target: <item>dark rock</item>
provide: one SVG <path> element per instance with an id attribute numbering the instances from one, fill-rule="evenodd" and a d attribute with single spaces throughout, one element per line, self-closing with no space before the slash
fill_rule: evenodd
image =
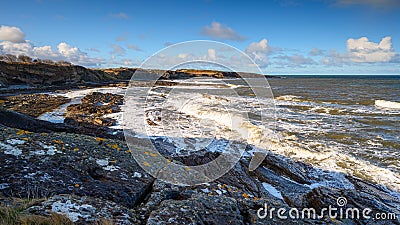
<path id="1" fill-rule="evenodd" d="M 98 126 L 102 127 L 106 127 L 111 126 L 115 124 L 115 119 L 109 118 L 104 117 L 105 115 L 122 111 L 121 110 L 120 107 L 123 103 L 123 96 L 114 94 L 106 93 L 94 92 L 88 95 L 87 95 L 81 100 L 82 104 L 77 104 L 69 105 L 67 108 L 66 119 L 65 117 L 64 123 L 76 126 L 88 127 L 93 129 Z"/>
<path id="2" fill-rule="evenodd" d="M 60 96 L 53 96 L 46 94 L 26 94 L 24 95 L 18 95 L 4 98 L 4 99 L 0 105 L 7 109 L 22 113 L 33 117 L 37 117 L 44 113 L 52 111 L 62 105 L 70 101 L 68 98 Z"/>

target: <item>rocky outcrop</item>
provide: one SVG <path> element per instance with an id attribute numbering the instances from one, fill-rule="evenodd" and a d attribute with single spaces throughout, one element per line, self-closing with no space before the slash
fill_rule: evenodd
<path id="1" fill-rule="evenodd" d="M 92 70 L 81 66 L 71 65 L 59 65 L 39 63 L 6 62 L 0 61 L 0 81 L 3 86 L 15 84 L 28 84 L 49 85 L 71 83 L 91 82 L 112 81 L 117 79 L 100 70 Z"/>
<path id="2" fill-rule="evenodd" d="M 25 94 L 21 95 L 18 95 L 7 97 L 0 99 L 0 106 L 18 112 L 34 117 L 37 117 L 44 113 L 52 111 L 62 105 L 70 101 L 68 98 L 61 96 L 55 96 L 47 94 Z"/>
<path id="3" fill-rule="evenodd" d="M 66 124 L 60 123 L 52 123 L 47 121 L 43 121 L 30 116 L 13 111 L 5 109 L 0 106 L 0 124 L 6 126 L 28 131 L 29 132 L 47 133 L 56 132 L 64 132 L 78 134 L 83 134 L 100 137 L 123 140 L 124 139 L 122 131 L 116 131 L 106 127 L 96 126 L 90 127 L 74 126 Z"/>
<path id="4" fill-rule="evenodd" d="M 257 213 L 266 206 L 277 209 L 282 208 L 288 211 L 293 208 L 300 210 L 306 207 L 313 207 L 317 212 L 329 206 L 338 207 L 337 199 L 340 197 L 348 199 L 344 209 L 355 207 L 360 209 L 369 208 L 375 213 L 400 213 L 400 199 L 384 187 L 349 176 L 342 176 L 339 181 L 348 183 L 349 188 L 339 188 L 328 185 L 334 178 L 314 175 L 323 171 L 278 155 L 269 153 L 262 166 L 253 172 L 249 172 L 248 167 L 250 159 L 245 157 L 226 174 L 214 182 L 193 186 L 175 186 L 159 180 L 155 180 L 139 167 L 123 141 L 63 132 L 51 133 L 30 132 L 0 125 L 0 200 L 3 205 L 10 204 L 12 197 L 38 199 L 37 203 L 24 209 L 25 213 L 48 216 L 53 212 L 64 214 L 77 224 L 89 224 L 101 218 L 111 219 L 117 224 L 289 224 L 400 224 L 399 219 L 377 221 L 363 218 L 331 218 L 326 214 L 321 218 L 308 217 L 295 219 L 281 219 L 276 216 L 259 218 Z M 218 153 L 204 152 L 204 155 L 168 156 L 172 160 L 194 165 L 210 161 L 218 157 Z"/>
<path id="5" fill-rule="evenodd" d="M 46 197 L 48 201 L 43 201 L 40 207 L 30 207 L 27 211 L 41 215 L 49 215 L 51 211 L 67 214 L 73 222 L 96 221 L 96 213 L 108 217 L 124 219 L 134 218 L 128 210 L 140 204 L 150 191 L 153 183 L 153 178 L 147 175 L 136 163 L 126 146 L 122 141 L 65 133 L 34 133 L 0 126 L 0 158 L 1 162 L 0 195 L 4 198 L 18 197 L 22 199 L 41 198 Z M 124 218 L 124 214 L 129 216 Z"/>
<path id="6" fill-rule="evenodd" d="M 103 117 L 108 114 L 120 112 L 121 111 L 120 107 L 123 103 L 124 95 L 119 95 L 107 93 L 94 92 L 83 97 L 80 104 L 76 104 L 70 105 L 67 108 L 66 119 L 65 117 L 64 123 L 76 126 L 88 127 L 99 126 L 103 126 L 105 127 L 115 125 L 116 120 L 112 118 Z"/>
<path id="7" fill-rule="evenodd" d="M 125 81 L 130 80 L 133 75 L 139 70 L 142 72 L 159 76 L 162 79 L 184 79 L 201 76 L 219 78 L 237 78 L 241 76 L 251 77 L 260 75 L 249 73 L 242 73 L 223 71 L 186 69 L 174 70 L 161 70 L 129 68 L 90 69 L 80 66 L 68 64 L 47 64 L 40 62 L 8 62 L 0 61 L 0 87 L 5 86 L 19 84 L 42 85 L 61 85 L 70 84 L 70 85 L 88 82 L 106 82 Z"/>

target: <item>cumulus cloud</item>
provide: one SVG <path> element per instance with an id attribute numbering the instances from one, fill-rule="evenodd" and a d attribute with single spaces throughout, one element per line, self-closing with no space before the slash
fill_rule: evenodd
<path id="1" fill-rule="evenodd" d="M 6 26 L 2 25 L 1 27 L 0 25 L 0 41 L 7 41 L 15 43 L 19 43 L 24 41 L 25 35 L 18 27 L 14 27 Z"/>
<path id="2" fill-rule="evenodd" d="M 350 61 L 349 56 L 347 53 L 340 53 L 335 50 L 330 50 L 320 61 L 321 64 L 328 66 L 343 66 L 343 65 L 351 63 L 351 59 Z"/>
<path id="3" fill-rule="evenodd" d="M 245 51 L 260 67 L 264 67 L 268 65 L 269 63 L 269 55 L 272 51 L 271 47 L 269 46 L 268 45 L 268 40 L 264 38 L 258 42 L 254 42 L 250 43 L 248 47 L 245 50 Z"/>
<path id="4" fill-rule="evenodd" d="M 122 12 L 118 13 L 111 13 L 110 16 L 114 18 L 121 19 L 129 19 L 129 16 L 125 13 Z"/>
<path id="5" fill-rule="evenodd" d="M 231 28 L 227 26 L 217 22 L 213 22 L 212 21 L 211 26 L 208 26 L 204 27 L 201 33 L 204 35 L 214 38 L 219 39 L 225 40 L 242 41 L 246 39 L 247 38 L 238 34 Z"/>
<path id="6" fill-rule="evenodd" d="M 215 49 L 208 49 L 208 56 L 211 60 L 215 60 L 216 58 L 216 53 Z"/>
<path id="7" fill-rule="evenodd" d="M 100 58 L 95 58 L 89 57 L 87 53 L 81 51 L 79 48 L 71 46 L 63 41 L 57 45 L 57 50 L 55 50 L 50 46 L 47 45 L 43 46 L 36 46 L 28 40 L 24 40 L 25 35 L 19 28 L 15 27 L 11 27 L 11 30 L 9 26 L 4 33 L 10 34 L 10 30 L 13 35 L 7 36 L 7 38 L 1 38 L 0 45 L 0 54 L 26 55 L 32 57 L 32 58 L 49 59 L 56 61 L 61 60 L 70 62 L 74 64 L 86 66 L 97 66 L 105 62 Z M 0 33 L 4 34 L 2 29 Z"/>
<path id="8" fill-rule="evenodd" d="M 349 54 L 350 59 L 355 62 L 367 62 L 371 63 L 376 62 L 386 62 L 390 61 L 397 54 L 392 48 L 392 41 L 391 37 L 384 37 L 379 43 L 375 43 L 370 41 L 365 37 L 357 39 L 351 39 L 353 38 L 347 40 L 347 47 Z"/>

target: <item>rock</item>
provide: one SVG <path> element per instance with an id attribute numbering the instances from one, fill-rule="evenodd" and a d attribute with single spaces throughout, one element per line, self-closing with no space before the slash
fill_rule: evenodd
<path id="1" fill-rule="evenodd" d="M 128 209 L 140 204 L 150 191 L 153 183 L 153 178 L 149 176 L 138 166 L 128 150 L 124 142 L 116 140 L 110 140 L 95 138 L 90 136 L 64 133 L 47 134 L 22 132 L 16 129 L 1 127 L 1 133 L 0 142 L 4 144 L 10 137 L 14 140 L 28 140 L 24 143 L 15 141 L 12 145 L 21 150 L 22 154 L 16 156 L 4 153 L 2 144 L 0 144 L 0 150 L 1 170 L 0 183 L 10 185 L 2 185 L 0 192 L 4 197 L 35 198 L 50 197 L 56 195 L 72 195 L 82 197 L 86 196 L 104 201 L 112 202 Z M 96 160 L 103 160 L 107 162 L 99 165 Z M 139 178 L 136 173 L 145 174 Z M 101 207 L 95 209 L 101 212 Z"/>
<path id="2" fill-rule="evenodd" d="M 90 82 L 109 81 L 116 80 L 115 77 L 109 75 L 100 70 L 92 70 L 81 66 L 73 65 L 60 65 L 40 63 L 34 63 L 6 62 L 0 61 L 0 80 L 7 85 L 18 84 L 43 84 L 48 85 L 70 83 L 80 83 L 81 81 Z"/>
<path id="3" fill-rule="evenodd" d="M 70 101 L 68 98 L 60 96 L 54 96 L 46 94 L 23 94 L 14 96 L 6 97 L 0 105 L 7 109 L 22 113 L 33 117 L 37 117 L 46 112 L 49 112 Z"/>
<path id="4" fill-rule="evenodd" d="M 65 117 L 64 123 L 76 126 L 88 127 L 89 128 L 94 128 L 97 126 L 102 126 L 106 127 L 111 126 L 115 124 L 115 119 L 103 117 L 108 114 L 116 113 L 121 111 L 120 107 L 123 103 L 123 96 L 114 94 L 106 93 L 94 92 L 88 95 L 81 99 L 82 104 L 77 104 L 69 105 L 67 108 L 66 119 Z"/>
<path id="5" fill-rule="evenodd" d="M 106 127 L 100 127 L 93 125 L 93 127 L 81 127 L 72 123 L 66 124 L 53 123 L 46 121 L 39 120 L 35 118 L 20 113 L 5 109 L 0 107 L 0 124 L 5 126 L 19 129 L 34 132 L 44 132 L 48 133 L 55 132 L 63 132 L 79 134 L 83 134 L 100 137 L 107 137 L 107 138 L 123 140 L 124 136 L 122 131 L 117 131 L 110 129 Z"/>

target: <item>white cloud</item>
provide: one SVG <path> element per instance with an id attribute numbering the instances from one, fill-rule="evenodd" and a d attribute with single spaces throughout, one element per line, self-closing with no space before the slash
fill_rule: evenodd
<path id="1" fill-rule="evenodd" d="M 269 50 L 268 47 L 268 43 L 267 39 L 263 38 L 265 39 L 263 39 L 259 42 L 253 42 L 247 47 L 246 51 L 251 52 L 265 52 Z"/>
<path id="2" fill-rule="evenodd" d="M 182 59 L 186 58 L 186 57 L 189 55 L 185 53 L 182 53 L 178 54 L 178 57 Z"/>
<path id="3" fill-rule="evenodd" d="M 0 48 L 3 54 L 7 54 L 20 55 L 22 54 L 27 55 L 32 55 L 33 45 L 28 41 L 20 43 L 16 43 L 8 41 L 4 41 L 0 42 Z"/>
<path id="4" fill-rule="evenodd" d="M 87 53 L 81 51 L 79 48 L 71 46 L 64 42 L 58 44 L 56 51 L 50 46 L 35 46 L 28 40 L 24 40 L 20 38 L 25 36 L 21 30 L 19 28 L 13 27 L 12 31 L 19 31 L 13 33 L 22 33 L 18 37 L 14 35 L 13 38 L 9 38 L 6 40 L 0 41 L 0 51 L 2 54 L 25 55 L 29 56 L 33 58 L 46 59 L 50 59 L 56 61 L 61 60 L 68 61 L 74 64 L 86 66 L 97 66 L 104 63 L 104 60 L 100 58 L 95 58 L 89 57 Z"/>
<path id="5" fill-rule="evenodd" d="M 0 41 L 7 41 L 15 43 L 19 43 L 24 41 L 25 35 L 18 27 L 14 27 L 6 26 L 2 25 L 1 27 L 0 25 Z"/>
<path id="6" fill-rule="evenodd" d="M 207 26 L 203 28 L 202 33 L 202 34 L 210 37 L 219 39 L 226 40 L 242 41 L 246 39 L 245 37 L 238 34 L 231 28 L 227 26 L 217 22 L 213 22 L 212 21 L 211 26 Z"/>
<path id="7" fill-rule="evenodd" d="M 268 57 L 271 52 L 271 48 L 268 45 L 268 40 L 264 38 L 258 42 L 253 42 L 249 44 L 245 51 L 260 67 L 266 67 L 269 63 L 269 57 Z"/>
<path id="8" fill-rule="evenodd" d="M 40 47 L 35 47 L 31 50 L 33 50 L 33 55 L 37 57 L 37 58 L 44 59 L 57 59 L 61 58 L 59 53 L 54 51 L 51 46 L 42 46 Z"/>
<path id="9" fill-rule="evenodd" d="M 208 55 L 211 60 L 215 60 L 216 58 L 216 53 L 215 49 L 208 49 Z"/>
<path id="10" fill-rule="evenodd" d="M 330 50 L 320 61 L 321 64 L 328 66 L 343 66 L 344 64 L 348 64 L 351 62 L 347 53 L 342 54 L 338 52 L 335 50 Z"/>
<path id="11" fill-rule="evenodd" d="M 386 37 L 382 39 L 379 43 L 370 42 L 367 37 L 363 37 L 358 39 L 347 39 L 347 47 L 349 54 L 350 59 L 355 62 L 387 62 L 391 60 L 397 53 L 392 49 L 392 41 L 391 37 Z"/>

